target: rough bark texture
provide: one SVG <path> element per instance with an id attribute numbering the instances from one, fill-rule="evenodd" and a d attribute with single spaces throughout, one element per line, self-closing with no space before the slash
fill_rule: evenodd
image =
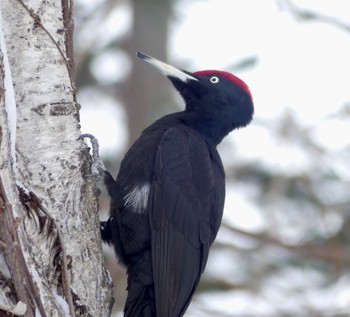
<path id="1" fill-rule="evenodd" d="M 87 148 L 78 138 L 80 134 L 79 107 L 75 100 L 74 63 L 72 52 L 72 32 L 73 28 L 71 3 L 67 1 L 13 0 L 1 0 L 1 28 L 2 38 L 0 52 L 0 315 L 11 312 L 18 315 L 35 316 L 109 316 L 112 302 L 111 280 L 103 265 L 97 213 L 96 188 L 93 181 L 85 177 L 89 168 L 89 157 Z M 15 95 L 10 95 L 12 87 Z"/>

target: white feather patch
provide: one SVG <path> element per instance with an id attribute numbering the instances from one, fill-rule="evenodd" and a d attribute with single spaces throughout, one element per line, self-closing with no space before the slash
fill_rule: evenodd
<path id="1" fill-rule="evenodd" d="M 148 201 L 150 186 L 150 184 L 145 184 L 141 185 L 136 185 L 125 197 L 125 207 L 132 209 L 133 212 L 137 213 L 141 213 L 146 209 Z"/>

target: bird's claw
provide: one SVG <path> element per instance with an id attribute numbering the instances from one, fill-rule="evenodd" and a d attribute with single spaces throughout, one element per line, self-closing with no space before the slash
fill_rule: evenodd
<path id="1" fill-rule="evenodd" d="M 106 170 L 106 169 L 100 157 L 99 152 L 99 144 L 97 138 L 96 138 L 91 134 L 89 134 L 85 133 L 87 134 L 82 134 L 78 139 L 78 140 L 82 140 L 85 138 L 89 138 L 90 140 L 92 151 L 92 157 L 93 161 L 91 165 L 91 174 L 86 174 L 85 177 L 91 177 L 91 176 L 95 177 L 99 177 L 103 175 Z"/>

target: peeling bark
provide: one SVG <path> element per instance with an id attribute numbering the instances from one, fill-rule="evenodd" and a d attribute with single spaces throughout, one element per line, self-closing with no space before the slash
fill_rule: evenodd
<path id="1" fill-rule="evenodd" d="M 1 0 L 0 90 L 0 315 L 9 313 L 27 316 L 109 316 L 112 304 L 111 280 L 103 264 L 97 207 L 97 189 L 93 181 L 83 176 L 88 173 L 90 160 L 85 143 L 76 140 L 80 135 L 79 106 L 76 102 L 74 76 L 72 3 L 67 0 L 58 1 L 20 0 Z"/>

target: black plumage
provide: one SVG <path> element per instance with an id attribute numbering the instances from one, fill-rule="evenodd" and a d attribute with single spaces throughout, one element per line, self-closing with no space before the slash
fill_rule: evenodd
<path id="1" fill-rule="evenodd" d="M 209 250 L 217 234 L 222 218 L 225 193 L 225 174 L 216 146 L 233 129 L 245 126 L 251 121 L 253 113 L 253 104 L 250 91 L 243 81 L 231 74 L 220 71 L 204 71 L 192 73 L 180 70 L 139 52 L 139 57 L 153 65 L 169 79 L 182 96 L 186 104 L 185 110 L 163 117 L 144 130 L 139 138 L 131 147 L 123 159 L 116 180 L 104 170 L 105 181 L 111 200 L 110 218 L 101 224 L 101 232 L 103 240 L 112 244 L 119 259 L 127 267 L 128 281 L 128 294 L 124 311 L 127 317 L 153 316 L 164 317 L 178 317 L 184 314 L 196 289 L 207 262 Z"/>

